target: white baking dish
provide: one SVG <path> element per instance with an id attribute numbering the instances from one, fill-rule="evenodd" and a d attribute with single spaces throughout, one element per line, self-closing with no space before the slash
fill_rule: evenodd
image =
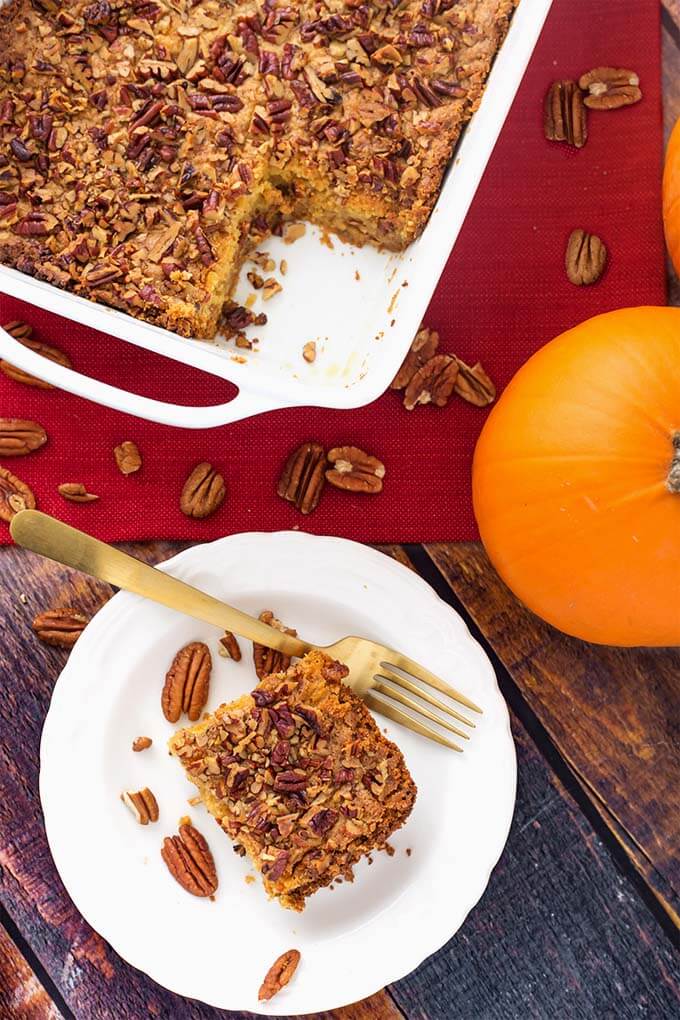
<path id="1" fill-rule="evenodd" d="M 65 390 L 148 420 L 189 428 L 215 427 L 276 408 L 307 406 L 350 408 L 368 404 L 384 392 L 401 362 L 423 316 L 462 225 L 553 0 L 520 0 L 509 32 L 495 62 L 482 103 L 465 132 L 429 222 L 421 237 L 402 254 L 390 254 L 367 247 L 358 250 L 333 239 L 331 248 L 321 242 L 320 231 L 308 227 L 306 235 L 291 246 L 274 237 L 265 245 L 277 262 L 284 257 L 289 265 L 282 292 L 254 309 L 267 311 L 268 325 L 249 331 L 260 338 L 259 350 L 238 350 L 223 340 L 212 342 L 188 340 L 0 265 L 0 291 L 123 340 L 232 381 L 240 391 L 229 403 L 206 407 L 189 407 L 153 400 L 104 383 L 41 358 L 0 329 L 0 356 Z M 312 365 L 302 360 L 302 346 L 315 339 L 318 357 Z M 251 289 L 242 282 L 235 296 L 243 301 Z M 58 344 L 58 337 L 44 337 Z"/>

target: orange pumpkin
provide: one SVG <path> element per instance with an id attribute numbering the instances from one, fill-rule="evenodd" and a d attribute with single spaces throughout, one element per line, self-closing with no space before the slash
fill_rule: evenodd
<path id="1" fill-rule="evenodd" d="M 663 177 L 663 216 L 667 245 L 677 273 L 680 275 L 680 118 L 675 126 L 668 144 Z"/>
<path id="2" fill-rule="evenodd" d="M 473 500 L 482 540 L 493 565 L 514 593 L 534 612 L 564 632 L 590 641 L 624 646 L 680 644 L 680 309 L 643 307 L 616 311 L 597 316 L 556 338 L 533 356 L 514 377 L 488 419 L 476 447 L 473 468 Z"/>

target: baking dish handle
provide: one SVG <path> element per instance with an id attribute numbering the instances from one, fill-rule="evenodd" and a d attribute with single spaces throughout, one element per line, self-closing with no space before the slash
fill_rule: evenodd
<path id="1" fill-rule="evenodd" d="M 0 327 L 0 359 L 5 359 L 13 365 L 50 383 L 58 388 L 119 411 L 161 424 L 191 429 L 212 428 L 241 420 L 267 411 L 289 406 L 270 395 L 240 389 L 232 400 L 216 405 L 194 407 L 174 404 L 138 395 L 89 377 L 52 361 L 26 347 Z"/>

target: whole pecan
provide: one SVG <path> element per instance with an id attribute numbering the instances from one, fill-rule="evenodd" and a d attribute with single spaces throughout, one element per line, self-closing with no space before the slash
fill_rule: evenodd
<path id="1" fill-rule="evenodd" d="M 421 325 L 401 366 L 393 380 L 390 388 L 396 390 L 405 388 L 418 370 L 435 354 L 439 344 L 439 335 L 436 331 Z"/>
<path id="2" fill-rule="evenodd" d="M 142 459 L 137 445 L 131 441 L 125 441 L 114 448 L 114 455 L 118 468 L 122 474 L 127 475 L 137 472 L 142 467 Z"/>
<path id="3" fill-rule="evenodd" d="M 9 333 L 25 346 L 51 361 L 69 368 L 73 367 L 70 358 L 59 349 L 32 339 L 32 327 L 22 321 L 13 321 L 1 326 Z M 40 388 L 47 389 L 54 389 L 51 384 L 32 375 L 4 360 L 0 359 L 0 370 L 8 377 L 18 382 Z"/>
<path id="4" fill-rule="evenodd" d="M 603 110 L 609 110 L 635 104 L 642 98 L 642 93 L 639 87 L 639 77 L 635 72 L 622 68 L 598 67 L 581 76 L 579 83 L 580 88 L 587 94 L 584 100 L 586 106 L 592 109 Z"/>
<path id="5" fill-rule="evenodd" d="M 496 388 L 491 380 L 478 361 L 474 366 L 469 366 L 459 359 L 457 359 L 459 369 L 454 388 L 456 393 L 468 402 L 480 407 L 488 405 L 496 398 Z"/>
<path id="6" fill-rule="evenodd" d="M 284 672 L 290 666 L 290 657 L 279 651 L 254 642 L 253 647 L 253 659 L 256 674 L 260 680 L 269 675 Z M 297 637 L 297 631 L 287 627 L 276 618 L 271 610 L 265 610 L 259 614 L 259 620 L 276 629 L 282 633 Z"/>
<path id="7" fill-rule="evenodd" d="M 278 483 L 277 490 L 279 496 L 295 505 L 298 510 L 304 514 L 310 514 L 318 505 L 325 482 L 326 455 L 323 447 L 315 442 L 306 442 L 297 448 L 288 458 Z"/>
<path id="8" fill-rule="evenodd" d="M 24 509 L 34 509 L 36 505 L 35 497 L 29 486 L 3 467 L 0 467 L 0 519 L 10 522 L 15 514 Z"/>
<path id="9" fill-rule="evenodd" d="M 383 479 L 385 475 L 385 468 L 381 461 L 356 447 L 348 446 L 331 449 L 328 454 L 328 460 L 333 467 L 326 471 L 326 478 L 329 483 L 338 488 L 360 493 L 379 493 L 383 487 Z"/>
<path id="10" fill-rule="evenodd" d="M 439 407 L 446 405 L 453 391 L 458 371 L 458 363 L 456 358 L 449 355 L 435 355 L 422 365 L 416 372 L 405 389 L 404 398 L 404 405 L 407 410 L 413 410 L 417 405 L 422 404 L 432 403 Z"/>
<path id="11" fill-rule="evenodd" d="M 70 607 L 65 607 L 46 611 L 37 615 L 33 620 L 32 628 L 40 640 L 55 647 L 72 648 L 88 623 L 88 618 L 80 612 Z"/>
<path id="12" fill-rule="evenodd" d="M 297 968 L 301 958 L 299 950 L 291 949 L 282 954 L 269 969 L 259 990 L 258 1001 L 268 1001 L 290 982 Z"/>
<path id="13" fill-rule="evenodd" d="M 225 631 L 224 636 L 220 640 L 221 649 L 219 654 L 223 654 L 235 661 L 241 661 L 242 656 L 239 644 L 234 634 L 230 631 Z"/>
<path id="14" fill-rule="evenodd" d="M 156 798 L 151 790 L 147 786 L 139 791 L 124 791 L 121 795 L 121 800 L 130 810 L 138 823 L 142 825 L 146 825 L 150 822 L 156 822 L 159 817 L 159 810 Z"/>
<path id="15" fill-rule="evenodd" d="M 7 457 L 25 455 L 38 449 L 47 442 L 47 434 L 44 428 L 34 421 L 9 418 L 0 418 L 0 457 Z"/>
<path id="16" fill-rule="evenodd" d="M 195 896 L 204 897 L 213 895 L 218 888 L 218 880 L 213 856 L 203 835 L 192 824 L 182 824 L 179 828 L 179 835 L 164 838 L 161 855 L 173 878 L 188 892 Z"/>
<path id="17" fill-rule="evenodd" d="M 183 647 L 176 655 L 170 668 L 167 673 L 162 693 L 161 703 L 164 716 L 170 723 L 176 723 L 183 711 L 192 722 L 198 719 L 208 699 L 212 660 L 208 646 L 201 642 L 192 642 Z"/>
<path id="18" fill-rule="evenodd" d="M 587 139 L 587 116 L 581 90 L 574 81 L 553 81 L 546 95 L 544 110 L 544 129 L 546 138 L 551 141 L 565 142 L 578 148 L 583 147 Z"/>
<path id="19" fill-rule="evenodd" d="M 573 231 L 569 238 L 565 255 L 565 267 L 568 278 L 574 285 L 589 285 L 598 281 L 604 272 L 607 260 L 607 248 L 599 237 L 579 228 Z"/>
<path id="20" fill-rule="evenodd" d="M 183 487 L 180 499 L 180 508 L 187 517 L 202 519 L 211 515 L 223 504 L 226 494 L 226 489 L 223 477 L 207 462 L 201 462 L 193 470 L 187 479 Z"/>
<path id="21" fill-rule="evenodd" d="M 88 492 L 84 484 L 77 482 L 69 482 L 58 485 L 58 491 L 64 498 L 72 502 L 85 503 L 93 502 L 98 500 L 99 496 L 92 493 Z"/>

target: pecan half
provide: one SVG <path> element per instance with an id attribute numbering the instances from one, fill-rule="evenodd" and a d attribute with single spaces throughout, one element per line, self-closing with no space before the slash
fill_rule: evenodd
<path id="1" fill-rule="evenodd" d="M 73 502 L 86 503 L 97 501 L 99 496 L 88 492 L 83 483 L 74 482 L 58 484 L 58 492 L 66 499 Z"/>
<path id="2" fill-rule="evenodd" d="M 349 446 L 330 449 L 327 460 L 331 463 L 332 469 L 326 471 L 326 478 L 329 483 L 338 488 L 354 492 L 373 493 L 379 493 L 383 487 L 383 479 L 385 475 L 385 468 L 381 461 L 356 447 Z"/>
<path id="3" fill-rule="evenodd" d="M 439 344 L 439 334 L 434 330 L 422 325 L 418 331 L 400 368 L 393 380 L 390 388 L 397 390 L 405 388 L 419 369 L 434 356 Z"/>
<path id="4" fill-rule="evenodd" d="M 142 825 L 146 825 L 150 822 L 156 822 L 159 817 L 159 811 L 157 801 L 152 791 L 147 786 L 139 791 L 124 791 L 121 795 L 121 799 L 132 813 L 138 823 Z"/>
<path id="5" fill-rule="evenodd" d="M 135 752 L 140 752 L 147 749 L 152 746 L 153 741 L 150 737 L 146 736 L 141 736 L 134 739 L 132 746 L 132 750 Z"/>
<path id="6" fill-rule="evenodd" d="M 69 607 L 65 607 L 46 611 L 37 615 L 33 620 L 32 627 L 38 638 L 47 644 L 57 647 L 72 648 L 88 623 L 88 618 L 83 614 Z"/>
<path id="7" fill-rule="evenodd" d="M 269 675 L 284 672 L 290 665 L 291 657 L 277 650 L 269 648 L 261 644 L 253 642 L 253 659 L 256 674 L 260 680 Z M 287 628 L 281 621 L 276 618 L 271 610 L 265 610 L 259 614 L 259 620 L 278 630 L 282 633 L 297 637 L 297 631 L 291 628 Z"/>
<path id="8" fill-rule="evenodd" d="M 584 102 L 587 107 L 598 110 L 609 110 L 636 104 L 642 97 L 642 93 L 639 87 L 639 77 L 635 72 L 622 68 L 598 67 L 581 76 L 579 83 L 580 88 L 587 93 Z"/>
<path id="9" fill-rule="evenodd" d="M 24 509 L 34 509 L 36 505 L 35 497 L 29 486 L 6 469 L 0 466 L 0 519 L 10 522 L 16 513 Z"/>
<path id="10" fill-rule="evenodd" d="M 259 990 L 258 1001 L 268 1001 L 290 982 L 299 964 L 301 957 L 300 952 L 295 949 L 290 949 L 282 954 L 269 969 Z"/>
<path id="11" fill-rule="evenodd" d="M 453 391 L 458 371 L 458 363 L 456 358 L 449 355 L 440 354 L 432 357 L 416 371 L 405 390 L 403 403 L 406 409 L 410 411 L 420 404 L 432 403 L 439 407 L 445 407 Z"/>
<path id="12" fill-rule="evenodd" d="M 294 504 L 301 513 L 309 515 L 318 505 L 325 482 L 326 455 L 322 446 L 315 442 L 307 442 L 298 447 L 287 460 L 277 486 L 277 492 L 280 497 Z"/>
<path id="13" fill-rule="evenodd" d="M 161 855 L 172 876 L 186 891 L 195 896 L 204 897 L 213 895 L 219 885 L 214 860 L 206 840 L 198 830 L 190 824 L 182 824 L 179 828 L 179 835 L 164 838 Z"/>
<path id="14" fill-rule="evenodd" d="M 131 441 L 125 441 L 114 448 L 114 455 L 118 468 L 123 475 L 128 475 L 136 472 L 142 467 L 142 459 L 137 445 Z"/>
<path id="15" fill-rule="evenodd" d="M 456 394 L 475 406 L 486 406 L 494 401 L 496 394 L 496 387 L 478 361 L 474 366 L 469 366 L 459 359 L 457 359 L 459 369 L 454 388 Z"/>
<path id="16" fill-rule="evenodd" d="M 201 642 L 192 642 L 183 647 L 176 655 L 170 668 L 167 673 L 162 693 L 161 703 L 164 716 L 170 723 L 176 723 L 183 711 L 192 722 L 198 719 L 208 699 L 212 660 L 208 646 Z"/>
<path id="17" fill-rule="evenodd" d="M 180 507 L 183 513 L 188 517 L 200 519 L 206 518 L 213 514 L 223 504 L 226 494 L 226 487 L 223 477 L 207 462 L 201 462 L 193 470 L 185 482 L 180 499 Z"/>
<path id="18" fill-rule="evenodd" d="M 583 147 L 587 139 L 587 115 L 581 90 L 574 81 L 553 81 L 546 95 L 544 110 L 544 129 L 546 138 L 551 141 L 565 142 L 578 148 Z"/>
<path id="19" fill-rule="evenodd" d="M 47 434 L 44 428 L 35 421 L 9 418 L 0 418 L 0 456 L 4 457 L 19 456 L 25 455 L 38 449 L 47 442 Z"/>
<path id="20" fill-rule="evenodd" d="M 65 367 L 72 368 L 72 363 L 69 357 L 59 349 L 32 339 L 32 327 L 22 321 L 12 321 L 2 327 L 25 346 L 46 358 Z M 0 370 L 9 378 L 21 383 L 44 389 L 54 389 L 51 384 L 32 375 L 0 358 Z"/>
<path id="21" fill-rule="evenodd" d="M 565 255 L 565 267 L 568 279 L 576 286 L 593 284 L 599 280 L 605 270 L 607 259 L 607 248 L 599 237 L 579 228 L 573 231 L 569 238 Z"/>
<path id="22" fill-rule="evenodd" d="M 224 636 L 220 640 L 220 646 L 219 653 L 224 656 L 230 658 L 235 661 L 241 661 L 242 656 L 239 644 L 234 634 L 230 631 L 225 631 Z"/>

